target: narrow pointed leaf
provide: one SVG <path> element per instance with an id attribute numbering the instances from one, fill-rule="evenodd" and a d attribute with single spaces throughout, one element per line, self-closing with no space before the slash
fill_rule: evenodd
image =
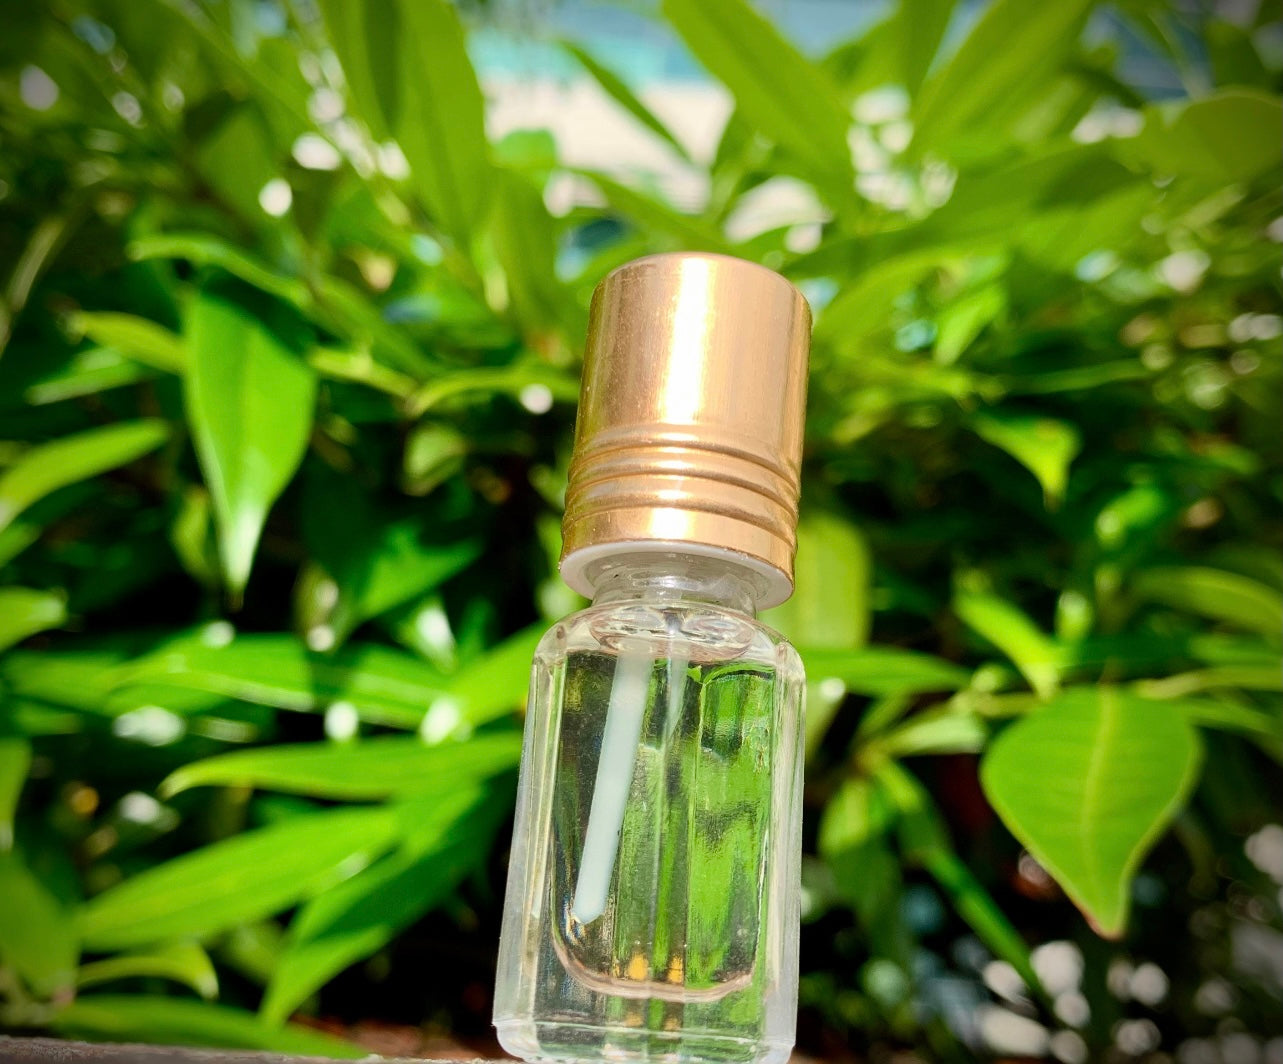
<path id="1" fill-rule="evenodd" d="M 166 979 L 187 986 L 209 1001 L 218 996 L 218 977 L 208 954 L 197 943 L 190 941 L 178 941 L 146 952 L 121 954 L 81 966 L 77 973 L 76 982 L 78 989 L 124 979 L 141 977 Z"/>
<path id="2" fill-rule="evenodd" d="M 1019 607 L 991 592 L 964 588 L 957 591 L 953 604 L 954 612 L 972 629 L 1006 654 L 1021 671 L 1033 689 L 1044 698 L 1050 697 L 1057 688 L 1062 654 L 1055 642 L 1039 628 Z"/>
<path id="3" fill-rule="evenodd" d="M 366 1049 L 295 1024 L 282 1028 L 265 1025 L 256 1015 L 232 1007 L 166 996 L 88 994 L 55 1013 L 48 1023 L 62 1035 L 99 1041 L 150 1042 L 173 1045 L 204 1045 L 226 1050 L 230 1048 L 252 1049 L 311 1056 L 357 1059 L 370 1056 Z"/>
<path id="4" fill-rule="evenodd" d="M 32 756 L 32 748 L 28 739 L 16 736 L 0 737 L 0 854 L 6 853 L 12 848 L 14 840 L 14 817 L 20 795 L 26 782 Z"/>
<path id="5" fill-rule="evenodd" d="M 1183 805 L 1197 778 L 1201 759 L 1200 743 L 1186 716 L 1173 707 L 1141 699 L 1109 687 L 1069 689 L 1040 710 L 1010 726 L 993 742 L 982 763 L 981 780 L 987 797 L 1010 830 L 1060 884 L 1103 936 L 1118 937 L 1126 927 L 1131 881 L 1146 853 Z"/>
<path id="6" fill-rule="evenodd" d="M 968 671 L 950 662 L 922 653 L 889 646 L 869 646 L 857 649 L 800 648 L 809 679 L 816 683 L 828 677 L 839 679 L 852 691 L 875 696 L 957 690 L 966 684 L 970 676 Z"/>
<path id="7" fill-rule="evenodd" d="M 819 67 L 799 53 L 770 22 L 743 0 L 702 0 L 698 4 L 679 0 L 665 0 L 663 11 L 696 58 L 733 93 L 740 114 L 757 130 L 786 149 L 813 173 L 815 181 L 840 200 L 851 196 L 854 176 L 847 139 L 850 117 L 838 91 Z"/>
<path id="8" fill-rule="evenodd" d="M 1047 506 L 1052 509 L 1062 501 L 1067 485 L 1070 465 L 1081 449 L 1081 434 L 1073 424 L 1051 418 L 997 411 L 973 416 L 971 427 L 982 439 L 1006 452 L 1032 472 L 1042 487 Z"/>
<path id="9" fill-rule="evenodd" d="M 407 814 L 415 820 L 415 834 L 401 848 L 358 875 L 339 884 L 308 902 L 291 924 L 284 951 L 266 991 L 261 1013 L 266 1020 L 277 1023 L 334 975 L 388 943 L 401 930 L 443 901 L 466 873 L 484 859 L 486 848 L 482 841 L 494 831 L 498 803 L 488 799 L 487 791 L 473 787 L 448 788 L 427 803 L 420 801 L 406 807 Z"/>
<path id="10" fill-rule="evenodd" d="M 1132 582 L 1132 591 L 1143 599 L 1226 623 L 1238 628 L 1255 631 L 1276 640 L 1283 632 L 1283 594 L 1264 584 L 1239 574 L 1213 568 L 1192 566 L 1152 568 L 1139 573 Z"/>
<path id="11" fill-rule="evenodd" d="M 21 587 L 0 588 L 0 651 L 5 650 L 31 635 L 61 625 L 66 619 L 65 599 L 61 594 Z"/>
<path id="12" fill-rule="evenodd" d="M 1032 76 L 1046 76 L 1069 50 L 1080 33 L 1094 0 L 1070 0 L 1049 4 L 1031 4 L 1024 0 L 993 0 L 955 53 L 924 83 L 914 110 L 914 150 L 918 153 L 943 150 L 970 123 L 1006 102 L 1014 88 Z"/>
<path id="13" fill-rule="evenodd" d="M 72 984 L 80 947 L 73 922 L 57 900 L 16 852 L 0 852 L 0 955 L 0 964 L 13 968 L 37 994 L 47 994 Z"/>
<path id="14" fill-rule="evenodd" d="M 583 48 L 571 41 L 561 41 L 562 45 L 584 68 L 607 94 L 639 123 L 666 143 L 685 161 L 692 162 L 686 148 L 651 110 L 647 107 L 618 75 L 597 60 Z"/>
<path id="15" fill-rule="evenodd" d="M 96 343 L 119 352 L 140 363 L 166 372 L 181 373 L 186 365 L 182 338 L 158 323 L 134 315 L 111 312 L 80 312 L 70 317 L 70 326 Z"/>
<path id="16" fill-rule="evenodd" d="M 324 0 L 320 5 L 334 47 L 347 76 L 357 111 L 379 138 L 396 140 L 409 163 L 411 184 L 439 224 L 454 237 L 465 240 L 479 229 L 487 210 L 492 171 L 485 137 L 482 93 L 466 51 L 464 32 L 456 9 L 445 0 L 368 0 L 364 3 Z"/>
<path id="17" fill-rule="evenodd" d="M 120 423 L 82 432 L 34 447 L 27 451 L 0 476 L 0 530 L 7 528 L 17 516 L 34 503 L 60 488 L 85 480 L 131 462 L 157 448 L 170 434 L 163 421 L 148 419 Z"/>
<path id="18" fill-rule="evenodd" d="M 86 945 L 98 951 L 141 946 L 181 937 L 211 935 L 275 913 L 350 873 L 353 863 L 366 864 L 387 849 L 400 829 L 394 814 L 385 808 L 340 810 L 297 817 L 228 838 L 146 870 L 88 901 L 81 911 L 78 924 Z"/>
<path id="19" fill-rule="evenodd" d="M 520 733 L 514 731 L 476 736 L 465 741 L 428 746 L 420 738 L 378 737 L 347 744 L 313 743 L 284 745 L 232 752 L 185 765 L 163 781 L 162 793 L 172 795 L 195 786 L 214 785 L 247 787 L 347 800 L 375 799 L 427 792 L 449 791 L 455 785 L 486 778 L 515 767 L 520 757 Z"/>
<path id="20" fill-rule="evenodd" d="M 298 355 L 302 341 L 297 324 L 287 316 L 277 320 L 257 316 L 227 296 L 208 289 L 196 297 L 189 322 L 189 365 L 186 377 L 186 397 L 198 458 L 213 500 L 224 574 L 231 591 L 238 596 L 245 586 L 268 510 L 292 477 L 303 456 L 311 428 L 316 387 L 315 376 Z"/>

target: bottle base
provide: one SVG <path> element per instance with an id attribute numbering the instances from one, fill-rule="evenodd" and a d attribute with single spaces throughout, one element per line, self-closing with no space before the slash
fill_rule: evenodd
<path id="1" fill-rule="evenodd" d="M 644 1062 L 648 1064 L 784 1064 L 791 1054 L 792 1045 L 690 1031 L 656 1031 L 643 1028 L 507 1018 L 494 1021 L 499 1041 L 507 1052 L 530 1062 L 568 1062 L 591 1061 Z"/>

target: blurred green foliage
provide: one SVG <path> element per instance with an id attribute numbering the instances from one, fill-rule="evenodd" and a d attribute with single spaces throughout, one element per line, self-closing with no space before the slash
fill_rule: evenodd
<path id="1" fill-rule="evenodd" d="M 1064 1061 L 1102 1054 L 1130 1015 L 1169 1042 L 1220 1028 L 1199 987 L 1230 978 L 1239 1024 L 1268 1035 L 1279 993 L 1226 952 L 1238 925 L 1279 934 L 1278 892 L 1241 840 L 1279 817 L 1281 594 L 1279 53 L 1263 4 L 1255 23 L 1149 1 L 994 0 L 979 13 L 942 0 L 906 0 L 864 34 L 813 63 L 742 0 L 667 1 L 661 15 L 736 105 L 705 176 L 708 202 L 695 214 L 607 174 L 576 170 L 602 201 L 554 217 L 543 195 L 564 170 L 549 134 L 523 130 L 491 143 L 459 13 L 443 0 L 5 2 L 0 50 L 0 650 L 0 1021 L 6 1028 L 359 1055 L 358 1047 L 286 1021 L 342 1006 L 322 988 L 441 906 L 492 941 L 530 654 L 541 626 L 577 605 L 554 574 L 586 297 L 609 267 L 656 249 L 723 250 L 772 265 L 802 285 L 817 311 L 797 596 L 771 617 L 802 649 L 810 675 L 803 1039 L 815 1053 L 849 1038 L 955 1060 L 1001 1047 L 974 1019 L 1003 995 Z M 814 220 L 733 239 L 728 223 L 765 184 L 798 182 L 814 201 Z M 567 47 L 622 112 L 683 156 L 683 146 L 620 77 L 577 44 Z M 1113 971 L 1147 949 L 1168 952 L 1175 988 L 1129 1011 Z M 1128 81 L 1117 40 L 1178 71 L 1188 95 L 1156 103 Z M 1066 938 L 1086 957 L 1084 1014 L 1041 955 Z M 1160 874 L 1135 879 L 1157 841 Z"/>

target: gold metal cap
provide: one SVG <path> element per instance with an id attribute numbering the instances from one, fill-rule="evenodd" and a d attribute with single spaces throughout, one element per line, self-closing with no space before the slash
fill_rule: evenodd
<path id="1" fill-rule="evenodd" d="M 640 258 L 613 271 L 597 287 L 592 302 L 575 439 L 563 524 L 562 577 L 575 591 L 592 595 L 586 572 L 596 561 L 617 554 L 660 551 L 721 555 L 728 551 L 764 578 L 763 609 L 791 595 L 811 318 L 809 307 L 801 293 L 776 272 L 746 261 L 714 254 L 677 253 Z"/>

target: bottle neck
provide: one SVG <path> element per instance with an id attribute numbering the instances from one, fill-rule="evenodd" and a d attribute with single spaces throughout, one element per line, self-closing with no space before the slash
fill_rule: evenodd
<path id="1" fill-rule="evenodd" d="M 672 604 L 685 602 L 711 604 L 755 618 L 758 600 L 766 594 L 766 581 L 751 569 L 729 559 L 672 553 L 626 554 L 604 559 L 589 567 L 585 575 L 593 588 L 593 605 L 631 601 L 658 602 Z"/>

